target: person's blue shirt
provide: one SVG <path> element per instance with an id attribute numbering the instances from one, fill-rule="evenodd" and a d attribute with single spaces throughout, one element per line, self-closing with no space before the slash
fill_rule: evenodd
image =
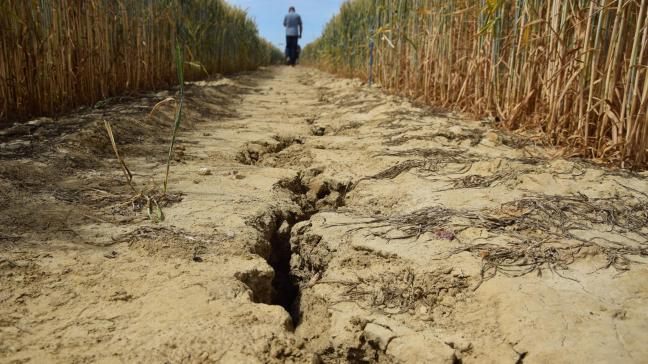
<path id="1" fill-rule="evenodd" d="M 284 21 L 284 25 L 286 28 L 286 36 L 300 36 L 299 30 L 302 25 L 302 21 L 300 15 L 295 12 L 291 12 L 285 16 Z"/>

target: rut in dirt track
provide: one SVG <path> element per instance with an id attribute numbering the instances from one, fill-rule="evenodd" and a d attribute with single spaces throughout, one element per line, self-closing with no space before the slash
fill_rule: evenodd
<path id="1" fill-rule="evenodd" d="M 162 203 L 166 220 L 158 225 L 148 220 L 146 199 L 132 194 L 122 176 L 102 123 L 110 121 L 137 188 L 156 188 L 164 171 L 165 147 L 175 110 L 172 104 L 163 104 L 153 118 L 147 115 L 155 104 L 176 94 L 173 90 L 147 93 L 53 120 L 40 119 L 0 136 L 0 193 L 0 259 L 0 347 L 0 361 L 97 362 L 108 356 L 120 361 L 229 362 L 464 362 L 560 362 L 563 357 L 575 362 L 615 361 L 634 362 L 648 355 L 644 346 L 648 275 L 645 264 L 648 210 L 646 174 L 609 170 L 584 161 L 550 158 L 556 151 L 493 129 L 490 124 L 416 106 L 355 80 L 340 79 L 312 69 L 276 67 L 216 80 L 196 82 L 187 86 L 185 118 L 171 168 L 170 197 Z M 582 332 L 596 332 L 604 346 Z"/>
<path id="2" fill-rule="evenodd" d="M 525 139 L 490 129 L 487 124 L 463 120 L 455 115 L 416 108 L 403 99 L 385 96 L 354 81 L 337 80 L 318 87 L 308 72 L 282 71 L 272 82 L 286 83 L 279 93 L 282 116 L 294 126 L 273 136 L 277 143 L 251 142 L 241 152 L 239 161 L 259 167 L 286 168 L 298 171 L 300 201 L 307 203 L 308 215 L 273 236 L 281 264 L 273 264 L 280 276 L 277 294 L 286 299 L 277 301 L 291 313 L 297 336 L 306 340 L 306 349 L 320 359 L 359 362 L 434 359 L 456 362 L 507 357 L 513 362 L 521 362 L 533 350 L 538 357 L 552 357 L 550 348 L 534 345 L 473 350 L 476 345 L 489 345 L 505 336 L 494 322 L 456 318 L 455 309 L 466 309 L 485 280 L 495 278 L 503 266 L 521 281 L 548 268 L 563 283 L 583 281 L 582 270 L 564 274 L 586 244 L 601 261 L 600 265 L 624 270 L 628 261 L 616 260 L 620 253 L 641 257 L 647 245 L 646 216 L 640 217 L 634 211 L 646 209 L 645 188 L 635 189 L 646 176 L 629 173 L 609 173 L 590 163 L 548 159 L 551 150 L 531 145 Z M 617 233 L 599 238 L 629 245 L 614 251 L 569 229 L 578 223 L 601 234 L 613 227 Z M 445 334 L 413 334 L 412 330 L 421 330 L 421 321 L 435 322 L 423 331 L 444 328 Z M 606 227 L 599 214 L 612 210 L 619 220 Z M 516 208 L 527 213 L 518 221 L 502 215 Z M 352 318 L 344 328 L 338 326 L 337 309 Z M 247 97 L 245 109 L 264 102 L 264 96 Z M 628 205 L 611 203 L 607 196 L 621 194 Z M 423 339 L 427 349 L 409 347 L 407 343 Z M 552 283 L 537 289 L 551 295 Z M 478 330 L 492 330 L 494 334 L 482 338 Z M 633 240 L 642 241 L 642 247 L 630 247 Z M 544 242 L 563 244 L 558 250 Z M 557 313 L 546 311 L 546 320 Z M 497 235 L 509 240 L 498 242 Z M 555 210 L 568 211 L 556 216 Z M 603 283 L 612 277 L 604 274 Z"/>

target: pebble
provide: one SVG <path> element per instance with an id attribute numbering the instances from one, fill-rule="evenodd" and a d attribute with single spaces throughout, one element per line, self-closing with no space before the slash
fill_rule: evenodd
<path id="1" fill-rule="evenodd" d="M 208 168 L 201 168 L 198 173 L 200 175 L 207 176 L 212 174 L 212 171 Z"/>
<path id="2" fill-rule="evenodd" d="M 488 132 L 483 135 L 482 145 L 483 144 L 496 146 L 501 144 L 501 138 L 497 133 L 493 132 Z"/>
<path id="3" fill-rule="evenodd" d="M 314 126 L 311 130 L 312 134 L 316 136 L 323 136 L 325 133 L 325 128 L 320 126 Z"/>
<path id="4" fill-rule="evenodd" d="M 284 236 L 289 236 L 290 232 L 290 226 L 287 221 L 284 221 L 281 225 L 278 230 L 278 234 Z"/>

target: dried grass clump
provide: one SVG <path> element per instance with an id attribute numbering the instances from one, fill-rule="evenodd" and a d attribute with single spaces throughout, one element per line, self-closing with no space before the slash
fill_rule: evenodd
<path id="1" fill-rule="evenodd" d="M 592 199 L 583 195 L 565 196 L 538 195 L 502 204 L 498 209 L 466 210 L 455 210 L 440 206 L 432 206 L 405 214 L 346 223 L 334 224 L 329 226 L 348 226 L 348 233 L 362 231 L 368 235 L 382 238 L 391 241 L 405 239 L 419 239 L 425 234 L 435 239 L 455 241 L 458 245 L 456 249 L 440 253 L 434 260 L 443 260 L 463 252 L 469 252 L 482 259 L 481 280 L 474 289 L 478 288 L 481 283 L 499 274 L 516 277 L 533 273 L 542 274 L 543 270 L 549 270 L 566 279 L 572 279 L 560 273 L 574 263 L 583 249 L 593 249 L 608 260 L 599 269 L 614 268 L 620 271 L 629 270 L 632 263 L 642 263 L 634 258 L 648 258 L 648 204 L 645 200 L 612 198 L 606 199 Z M 464 229 L 478 227 L 497 236 L 497 243 L 463 243 L 459 235 Z M 593 231 L 603 232 L 604 235 L 587 238 L 582 238 L 582 231 Z"/>
<path id="2" fill-rule="evenodd" d="M 420 169 L 423 175 L 431 173 L 436 174 L 442 170 L 446 170 L 446 173 L 463 173 L 471 168 L 473 162 L 479 160 L 479 156 L 459 149 L 423 148 L 415 148 L 403 150 L 389 150 L 378 154 L 382 156 L 403 157 L 412 156 L 426 159 L 411 159 L 403 161 L 371 176 L 364 177 L 355 182 L 356 187 L 361 181 L 375 179 L 393 179 L 404 173 L 416 168 Z M 459 168 L 447 169 L 448 164 L 457 164 L 461 165 Z"/>
<path id="3" fill-rule="evenodd" d="M 425 135 L 408 135 L 410 134 L 399 135 L 396 137 L 392 137 L 384 142 L 382 144 L 389 146 L 399 146 L 413 140 L 421 141 L 432 141 L 439 137 L 447 139 L 449 141 L 462 142 L 465 140 L 470 140 L 470 146 L 476 146 L 482 140 L 483 134 L 478 130 L 468 131 L 466 134 L 457 134 L 450 132 L 441 131 Z"/>
<path id="4" fill-rule="evenodd" d="M 443 299 L 447 296 L 460 297 L 463 291 L 469 287 L 465 276 L 449 274 L 452 271 L 441 271 L 427 272 L 418 274 L 413 271 L 407 269 L 394 272 L 384 272 L 378 276 L 360 277 L 354 282 L 345 282 L 341 281 L 331 282 L 323 281 L 319 283 L 332 283 L 346 286 L 343 296 L 348 300 L 352 300 L 362 307 L 385 314 L 404 314 L 422 306 L 431 309 L 442 306 L 444 310 L 452 309 L 442 304 Z"/>
<path id="5" fill-rule="evenodd" d="M 648 202 L 638 202 L 624 201 L 617 198 L 601 199 L 591 199 L 584 195 L 564 196 L 556 196 L 540 195 L 510 202 L 502 205 L 499 211 L 480 219 L 480 224 L 491 231 L 497 231 L 511 233 L 540 234 L 544 237 L 551 237 L 561 239 L 571 239 L 588 243 L 593 239 L 584 239 L 580 237 L 579 231 L 588 231 L 596 227 L 605 227 L 609 232 L 630 240 L 637 240 L 632 236 L 639 237 L 644 241 L 638 241 L 648 248 Z M 599 236 L 596 241 L 613 245 L 620 245 Z"/>
<path id="6" fill-rule="evenodd" d="M 342 5 L 340 13 L 330 21 L 320 39 L 304 49 L 304 60 L 345 75 L 369 78 L 369 41 L 375 43 L 373 78 L 388 89 L 438 107 L 458 109 L 480 115 L 493 115 L 508 129 L 539 129 L 548 142 L 569 147 L 566 153 L 617 162 L 622 165 L 645 166 L 648 162 L 648 0 L 599 0 L 585 1 L 551 0 L 353 0 Z"/>

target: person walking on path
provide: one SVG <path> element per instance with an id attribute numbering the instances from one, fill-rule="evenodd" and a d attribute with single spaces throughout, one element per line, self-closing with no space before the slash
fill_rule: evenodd
<path id="1" fill-rule="evenodd" d="M 285 16 L 284 21 L 284 26 L 286 29 L 286 55 L 288 63 L 292 66 L 295 66 L 298 55 L 298 39 L 301 38 L 303 30 L 302 20 L 299 14 L 296 13 L 295 7 L 291 6 L 289 9 L 289 13 Z"/>

